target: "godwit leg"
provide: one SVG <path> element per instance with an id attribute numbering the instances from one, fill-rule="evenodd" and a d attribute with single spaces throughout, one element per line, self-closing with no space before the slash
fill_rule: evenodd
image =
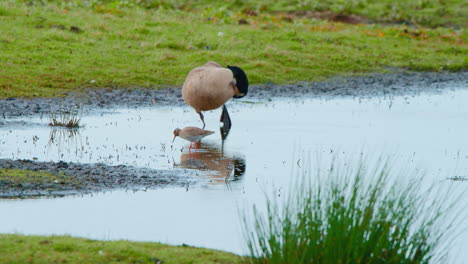
<path id="1" fill-rule="evenodd" d="M 199 149 L 200 147 L 200 141 L 196 142 L 195 143 L 195 149 Z"/>

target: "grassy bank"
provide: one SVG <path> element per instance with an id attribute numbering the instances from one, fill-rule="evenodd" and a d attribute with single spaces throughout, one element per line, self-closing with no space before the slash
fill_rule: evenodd
<path id="1" fill-rule="evenodd" d="M 22 0 L 26 2 L 55 3 L 65 7 L 84 7 L 94 9 L 99 12 L 118 11 L 123 8 L 136 6 L 148 9 L 156 9 L 160 8 L 172 10 L 178 10 L 190 12 L 200 12 L 213 15 L 221 21 L 227 23 L 236 23 L 235 18 L 245 15 L 250 16 L 255 16 L 259 14 L 281 13 L 292 18 L 303 17 L 326 18 L 334 20 L 340 20 L 333 15 L 339 15 L 342 19 L 347 15 L 352 15 L 357 19 L 379 23 L 396 23 L 415 24 L 430 27 L 444 26 L 453 27 L 467 27 L 466 14 L 468 10 L 468 4 L 461 0 L 445 0 L 437 1 L 423 0 L 419 1 L 405 0 L 394 1 L 390 0 L 356 0 L 352 1 L 342 0 L 303 0 L 299 1 L 281 0 L 276 1 L 254 0 L 232 0 L 224 1 L 202 0 L 187 1 L 181 0 L 70 0 L 63 1 L 59 0 Z"/>
<path id="2" fill-rule="evenodd" d="M 230 64 L 242 66 L 248 74 L 251 83 L 286 83 L 319 80 L 336 75 L 351 75 L 385 71 L 390 67 L 406 68 L 414 70 L 459 70 L 468 68 L 466 38 L 466 32 L 462 29 L 425 27 L 401 25 L 351 24 L 332 22 L 301 14 L 297 12 L 306 8 L 297 3 L 287 10 L 282 0 L 276 5 L 267 7 L 256 1 L 236 1 L 221 5 L 205 1 L 197 1 L 187 7 L 176 1 L 128 1 L 85 1 L 18 1 L 0 2 L 0 97 L 18 97 L 59 96 L 70 91 L 78 91 L 84 88 L 145 87 L 156 88 L 165 85 L 181 86 L 189 69 L 214 59 L 224 65 Z M 338 7 L 340 2 L 325 1 L 323 6 L 311 10 L 335 10 L 340 13 L 355 13 L 368 16 L 373 14 L 389 22 L 393 16 L 377 15 L 386 10 L 387 1 L 378 1 L 376 5 L 364 1 L 340 11 Z M 450 24 L 462 23 L 458 12 L 466 7 L 459 1 L 448 1 L 441 7 L 439 3 L 433 8 L 416 8 L 416 14 L 425 14 L 431 21 L 438 17 Z M 439 9 L 450 10 L 452 16 L 436 16 Z M 402 16 L 408 11 L 408 7 L 393 10 Z"/>
<path id="3" fill-rule="evenodd" d="M 0 234 L 0 263 L 138 263 L 197 264 L 208 264 L 223 263 L 227 264 L 242 263 L 240 257 L 229 253 L 201 248 L 196 248 L 184 246 L 172 246 L 156 243 L 135 242 L 123 241 L 100 241 L 78 238 L 74 238 L 67 236 L 35 236 L 13 235 Z"/>

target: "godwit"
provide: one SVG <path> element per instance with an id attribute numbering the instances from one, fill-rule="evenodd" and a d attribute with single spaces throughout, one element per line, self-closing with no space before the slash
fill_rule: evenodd
<path id="1" fill-rule="evenodd" d="M 189 151 L 192 147 L 192 143 L 195 142 L 195 143 L 200 142 L 201 139 L 205 137 L 214 133 L 213 131 L 210 131 L 202 129 L 195 127 L 186 127 L 182 129 L 176 128 L 173 133 L 174 133 L 174 137 L 172 142 L 174 142 L 175 138 L 178 136 L 186 140 L 191 142 L 189 149 Z"/>

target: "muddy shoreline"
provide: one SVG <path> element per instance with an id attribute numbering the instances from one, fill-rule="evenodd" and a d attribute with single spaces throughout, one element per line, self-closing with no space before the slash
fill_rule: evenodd
<path id="1" fill-rule="evenodd" d="M 73 179 L 73 184 L 66 184 L 54 183 L 48 185 L 4 183 L 0 183 L 0 198 L 20 198 L 44 196 L 56 196 L 73 195 L 117 189 L 134 190 L 143 190 L 171 186 L 186 186 L 196 183 L 195 171 L 179 170 L 158 170 L 121 165 L 111 166 L 99 163 L 93 164 L 82 164 L 63 162 L 40 162 L 28 160 L 22 160 L 0 159 L 0 168 L 23 169 L 65 174 Z M 468 71 L 458 72 L 427 73 L 403 71 L 399 73 L 383 74 L 375 74 L 363 77 L 338 77 L 326 82 L 316 82 L 279 85 L 273 84 L 251 85 L 248 96 L 241 100 L 272 101 L 276 98 L 288 98 L 319 97 L 324 98 L 347 97 L 365 98 L 379 96 L 389 97 L 402 95 L 409 96 L 416 96 L 422 93 L 438 93 L 448 89 L 455 89 L 468 88 Z M 145 107 L 179 106 L 184 105 L 181 95 L 181 87 L 174 87 L 157 90 L 145 89 L 95 89 L 79 94 L 69 94 L 62 98 L 36 98 L 29 100 L 17 98 L 9 98 L 0 100 L 0 128 L 28 126 L 34 125 L 14 118 L 25 116 L 43 116 L 47 117 L 52 113 L 62 109 L 77 109 L 83 114 L 111 110 L 118 107 L 126 107 L 130 108 Z"/>
<path id="2" fill-rule="evenodd" d="M 81 164 L 70 162 L 39 162 L 28 160 L 22 160 L 0 159 L 0 167 L 8 169 L 22 169 L 36 171 L 41 171 L 56 174 L 63 174 L 71 178 L 70 184 L 64 184 L 57 182 L 45 184 L 29 183 L 24 184 L 19 183 L 3 182 L 0 186 L 0 198 L 20 198 L 44 196 L 55 196 L 74 195 L 94 192 L 98 192 L 113 189 L 121 189 L 131 191 L 139 191 L 170 186 L 184 187 L 188 187 L 196 182 L 193 171 L 179 169 L 165 170 L 158 170 L 128 166 L 124 165 L 111 166 L 100 163 L 92 164 Z"/>
<path id="3" fill-rule="evenodd" d="M 468 87 L 468 71 L 456 72 L 412 72 L 404 71 L 399 73 L 383 74 L 373 74 L 368 76 L 350 77 L 337 77 L 325 82 L 309 82 L 281 85 L 267 83 L 262 85 L 250 85 L 248 96 L 242 100 L 251 100 L 268 101 L 278 97 L 288 98 L 311 97 L 333 97 L 340 96 L 359 97 L 392 96 L 405 95 L 414 96 L 424 92 L 440 92 L 452 83 L 466 83 L 465 87 Z M 177 106 L 184 105 L 180 87 L 170 87 L 157 90 L 151 89 L 96 89 L 88 90 L 84 93 L 69 93 L 63 98 L 35 98 L 30 100 L 18 98 L 8 98 L 0 100 L 0 126 L 8 124 L 10 118 L 35 115 L 41 115 L 48 116 L 53 112 L 63 109 L 67 110 L 71 109 L 80 111 L 85 114 L 91 111 L 111 109 L 118 107 L 127 107 L 131 108 L 155 106 Z"/>

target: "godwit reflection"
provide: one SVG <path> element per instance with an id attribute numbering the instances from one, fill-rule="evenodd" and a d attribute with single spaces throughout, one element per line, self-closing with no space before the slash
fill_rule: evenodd
<path id="1" fill-rule="evenodd" d="M 195 152 L 182 152 L 180 159 L 180 164 L 176 164 L 176 167 L 208 171 L 208 176 L 212 184 L 223 184 L 230 181 L 237 181 L 241 179 L 245 172 L 246 164 L 244 157 L 242 155 L 225 153 L 221 145 L 210 144 L 202 142 Z"/>

